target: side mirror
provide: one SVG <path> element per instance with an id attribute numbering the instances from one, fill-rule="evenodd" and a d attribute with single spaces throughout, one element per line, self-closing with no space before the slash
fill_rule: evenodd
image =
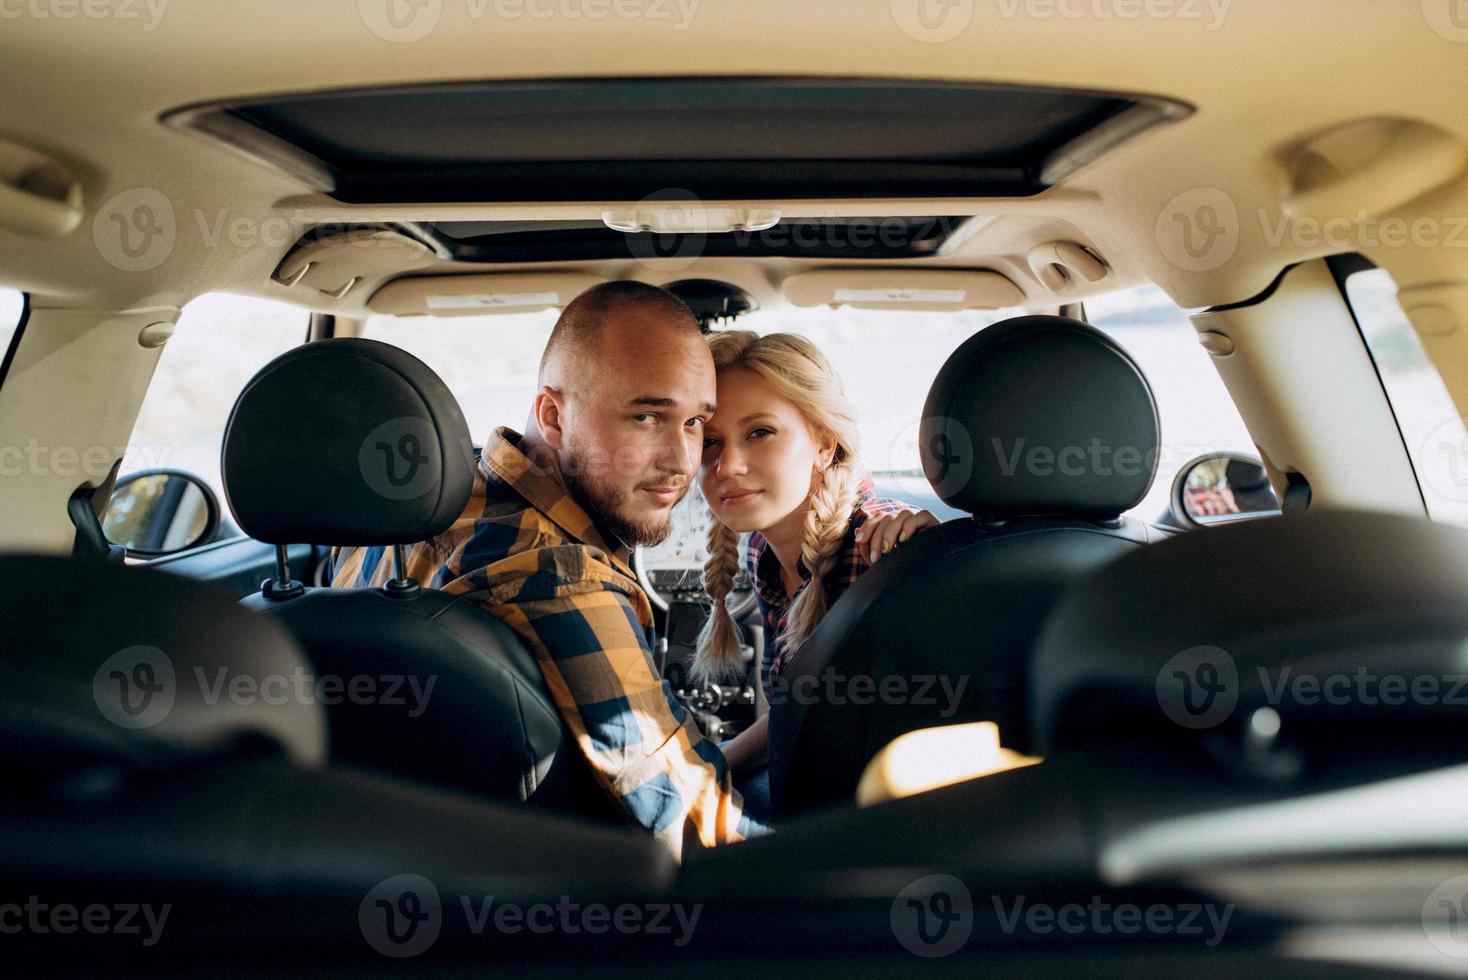
<path id="1" fill-rule="evenodd" d="M 131 556 L 156 557 L 183 551 L 210 540 L 220 526 L 220 505 L 214 492 L 198 477 L 178 470 L 150 470 L 132 474 L 117 483 L 102 519 L 103 530 L 109 542 L 124 547 Z"/>
<path id="2" fill-rule="evenodd" d="M 1197 457 L 1183 467 L 1173 482 L 1171 505 L 1172 514 L 1181 527 L 1194 528 L 1281 514 L 1281 506 L 1262 463 L 1258 458 L 1241 454 L 1219 453 Z"/>

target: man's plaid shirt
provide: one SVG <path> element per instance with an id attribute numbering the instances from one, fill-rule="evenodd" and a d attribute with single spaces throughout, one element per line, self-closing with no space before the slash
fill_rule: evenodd
<path id="1" fill-rule="evenodd" d="M 748 539 L 746 560 L 765 628 L 764 651 L 760 667 L 760 680 L 767 699 L 773 699 L 771 675 L 780 672 L 794 655 L 795 650 L 780 650 L 778 641 L 788 627 L 789 611 L 796 595 L 788 594 L 783 582 L 778 558 L 761 533 L 753 532 Z M 856 531 L 868 518 L 883 514 L 896 514 L 911 509 L 910 505 L 894 499 L 875 497 L 872 481 L 867 477 L 859 483 L 857 504 L 840 546 L 836 563 L 823 579 L 828 607 L 871 565 L 867 548 L 858 546 L 855 539 Z M 808 586 L 809 576 L 802 559 L 798 564 L 798 570 Z"/>
<path id="2" fill-rule="evenodd" d="M 479 458 L 472 495 L 463 514 L 446 532 L 409 550 L 404 574 L 423 585 L 473 599 L 512 628 L 535 655 L 558 708 L 601 783 L 633 821 L 649 829 L 681 856 L 685 834 L 707 846 L 740 840 L 766 829 L 745 816 L 722 752 L 706 738 L 657 673 L 650 649 L 651 607 L 630 566 L 630 550 L 619 542 L 606 540 L 555 474 L 540 472 L 519 447 L 521 436 L 505 428 L 496 430 Z M 340 548 L 332 556 L 333 587 L 382 586 L 391 576 L 390 548 Z"/>

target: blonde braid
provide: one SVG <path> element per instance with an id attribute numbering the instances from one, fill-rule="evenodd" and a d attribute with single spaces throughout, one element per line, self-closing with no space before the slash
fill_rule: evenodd
<path id="1" fill-rule="evenodd" d="M 739 536 L 711 515 L 706 544 L 709 556 L 703 571 L 704 589 L 712 603 L 712 608 L 698 639 L 696 652 L 690 673 L 693 680 L 698 683 L 723 680 L 740 666 L 742 652 L 738 629 L 728 608 L 726 601 L 740 567 Z"/>
<path id="2" fill-rule="evenodd" d="M 859 479 L 852 459 L 846 457 L 826 468 L 820 483 L 810 496 L 802 540 L 802 560 L 810 577 L 790 608 L 789 624 L 781 639 L 780 657 L 786 661 L 811 634 L 826 614 L 827 605 L 823 579 L 833 568 L 858 500 Z"/>

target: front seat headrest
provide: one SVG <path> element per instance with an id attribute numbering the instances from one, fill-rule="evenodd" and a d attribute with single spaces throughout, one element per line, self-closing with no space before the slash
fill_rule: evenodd
<path id="1" fill-rule="evenodd" d="M 1030 684 L 1036 740 L 1044 753 L 1138 738 L 1165 745 L 1240 733 L 1261 709 L 1284 734 L 1328 739 L 1344 751 L 1364 752 L 1371 741 L 1405 725 L 1463 725 L 1468 709 L 1468 530 L 1399 515 L 1324 510 L 1213 527 L 1170 538 L 1132 552 L 1069 587 L 1054 609 L 1031 662 Z M 1440 742 L 1423 738 L 1418 753 Z"/>
<path id="2" fill-rule="evenodd" d="M 56 557 L 0 556 L 0 589 L 12 614 L 0 616 L 0 650 L 5 658 L 6 682 L 0 686 L 0 769 L 51 779 L 99 769 L 151 770 L 179 760 L 212 757 L 244 746 L 257 752 L 262 746 L 298 765 L 319 766 L 326 758 L 325 720 L 310 671 L 294 639 L 273 619 L 253 615 L 217 586 L 151 570 Z"/>
<path id="3" fill-rule="evenodd" d="M 1156 470 L 1160 436 L 1157 408 L 1149 385 L 1135 361 L 1109 337 L 1079 321 L 1057 316 L 1034 315 L 1008 319 L 980 331 L 950 355 L 930 390 L 919 432 L 924 471 L 940 498 L 953 507 L 983 518 L 1062 516 L 1107 520 L 1137 505 L 1147 493 Z"/>
<path id="4" fill-rule="evenodd" d="M 438 376 L 417 358 L 393 346 L 370 340 L 347 338 L 306 343 L 274 359 L 256 374 L 237 399 L 224 433 L 221 468 L 227 501 L 243 532 L 269 544 L 385 545 L 414 543 L 442 533 L 463 511 L 473 486 L 473 449 L 468 426 L 454 397 Z"/>

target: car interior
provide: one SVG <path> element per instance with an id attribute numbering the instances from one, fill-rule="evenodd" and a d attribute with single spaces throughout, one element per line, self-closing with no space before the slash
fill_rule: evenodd
<path id="1" fill-rule="evenodd" d="M 0 659 L 0 949 L 47 972 L 464 973 L 501 969 L 609 976 L 801 974 L 1434 976 L 1468 971 L 1468 562 L 1468 14 L 1458 0 L 1130 3 L 1125 0 L 808 0 L 355 0 L 333 3 L 0 2 Z M 768 698 L 758 677 L 766 630 L 747 570 L 727 601 L 742 634 L 744 676 L 716 684 L 691 669 L 709 603 L 702 584 L 708 506 L 695 491 L 676 507 L 671 537 L 632 556 L 655 617 L 654 667 L 706 737 L 725 741 L 768 714 L 772 833 L 675 856 L 622 814 L 596 780 L 532 652 L 488 606 L 407 576 L 405 549 L 443 533 L 464 511 L 492 427 L 522 428 L 550 325 L 586 288 L 627 279 L 665 288 L 687 303 L 703 330 L 793 331 L 826 350 L 862 415 L 862 458 L 879 492 L 939 518 L 852 584 L 780 674 L 792 697 Z M 333 548 L 356 548 L 393 573 L 382 588 L 333 588 Z M 382 451 L 388 478 L 364 483 L 367 455 Z"/>

